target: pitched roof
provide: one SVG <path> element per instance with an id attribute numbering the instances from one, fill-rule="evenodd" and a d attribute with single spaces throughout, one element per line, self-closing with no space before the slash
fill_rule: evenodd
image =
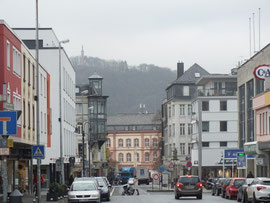
<path id="1" fill-rule="evenodd" d="M 160 120 L 155 118 L 157 114 L 151 113 L 145 114 L 140 113 L 136 114 L 119 114 L 115 116 L 108 116 L 107 119 L 107 125 L 142 125 L 161 124 L 161 122 Z"/>
<path id="2" fill-rule="evenodd" d="M 185 71 L 183 75 L 171 83 L 167 88 L 167 89 L 174 84 L 195 84 L 197 80 L 201 77 L 205 75 L 209 75 L 209 71 L 208 73 L 206 70 L 196 63 L 195 64 L 191 66 L 188 70 Z M 199 77 L 197 77 L 196 78 L 195 73 L 199 73 Z"/>

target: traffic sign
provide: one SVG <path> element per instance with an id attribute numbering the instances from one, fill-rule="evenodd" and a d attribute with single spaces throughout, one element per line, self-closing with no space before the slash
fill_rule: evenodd
<path id="1" fill-rule="evenodd" d="M 169 168 L 174 168 L 174 164 L 172 162 L 169 164 Z"/>
<path id="2" fill-rule="evenodd" d="M 7 132 L 5 134 L 8 135 L 16 135 L 17 133 L 17 112 L 15 111 L 0 111 L 0 134 L 3 135 L 4 133 L 3 130 L 3 123 L 6 122 L 6 128 Z"/>
<path id="3" fill-rule="evenodd" d="M 44 159 L 45 157 L 44 145 L 35 145 L 33 146 L 32 147 L 32 157 L 38 159 Z"/>
<path id="4" fill-rule="evenodd" d="M 186 164 L 186 165 L 188 168 L 192 167 L 192 162 L 190 161 L 189 160 Z"/>
<path id="5" fill-rule="evenodd" d="M 154 180 L 159 180 L 160 178 L 159 174 L 154 174 L 153 177 Z"/>
<path id="6" fill-rule="evenodd" d="M 246 169 L 247 168 L 246 155 L 246 154 L 242 152 L 238 152 L 237 155 L 237 168 L 240 169 Z"/>
<path id="7" fill-rule="evenodd" d="M 244 153 L 244 150 L 242 149 L 228 149 L 224 150 L 225 157 L 223 158 L 228 159 L 237 159 L 237 153 Z M 253 159 L 256 158 L 252 155 L 247 155 L 247 158 L 249 159 Z"/>
<path id="8" fill-rule="evenodd" d="M 0 156 L 9 156 L 10 154 L 10 149 L 7 147 L 1 147 L 0 150 Z"/>
<path id="9" fill-rule="evenodd" d="M 160 166 L 159 169 L 162 173 L 165 169 L 163 166 Z"/>

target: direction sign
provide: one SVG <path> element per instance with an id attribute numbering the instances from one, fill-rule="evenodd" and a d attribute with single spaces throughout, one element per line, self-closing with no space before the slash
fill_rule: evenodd
<path id="1" fill-rule="evenodd" d="M 189 160 L 186 164 L 186 165 L 188 168 L 192 167 L 192 162 L 190 161 Z"/>
<path id="2" fill-rule="evenodd" d="M 0 134 L 3 135 L 3 123 L 6 122 L 6 128 L 7 132 L 4 134 L 9 135 L 16 135 L 17 133 L 17 112 L 15 111 L 0 111 Z"/>
<path id="3" fill-rule="evenodd" d="M 238 152 L 240 153 L 237 153 L 237 169 L 246 169 L 247 168 L 246 155 L 246 154 L 242 152 Z"/>
<path id="4" fill-rule="evenodd" d="M 244 153 L 244 150 L 242 149 L 228 149 L 224 150 L 225 157 L 223 158 L 228 159 L 237 159 L 237 153 Z M 249 159 L 253 159 L 256 158 L 252 155 L 248 155 L 247 158 Z"/>
<path id="5" fill-rule="evenodd" d="M 45 157 L 44 145 L 35 145 L 33 146 L 32 147 L 32 157 L 38 159 L 44 159 Z"/>

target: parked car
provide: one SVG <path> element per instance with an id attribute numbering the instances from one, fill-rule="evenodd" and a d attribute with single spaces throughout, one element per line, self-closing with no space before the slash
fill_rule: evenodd
<path id="1" fill-rule="evenodd" d="M 220 179 L 221 178 L 217 178 L 213 180 L 212 186 L 212 190 L 211 194 L 214 196 L 216 193 L 218 185 L 218 183 Z"/>
<path id="2" fill-rule="evenodd" d="M 246 202 L 246 198 L 247 194 L 246 195 L 246 190 L 248 186 L 248 184 L 251 184 L 254 179 L 255 178 L 248 178 L 244 181 L 246 182 L 238 189 L 237 200 L 239 202 Z"/>
<path id="3" fill-rule="evenodd" d="M 238 191 L 238 190 L 245 182 L 246 178 L 232 178 L 229 185 L 226 188 L 226 192 L 225 197 L 231 199 L 234 197 L 237 197 Z"/>
<path id="4" fill-rule="evenodd" d="M 199 199 L 202 199 L 202 188 L 203 186 L 198 176 L 188 175 L 190 176 L 180 176 L 175 186 L 175 199 L 178 199 L 183 196 L 196 196 L 198 200 Z"/>
<path id="5" fill-rule="evenodd" d="M 100 203 L 101 201 L 100 192 L 93 181 L 86 181 L 88 180 L 78 181 L 78 180 L 73 182 L 68 193 L 68 201 L 69 203 L 76 202 L 84 202 L 88 201 L 89 202 L 93 202 Z"/>
<path id="6" fill-rule="evenodd" d="M 229 184 L 230 184 L 231 178 L 226 178 L 222 185 L 221 192 L 222 197 L 225 198 L 226 193 L 226 189 Z"/>
<path id="7" fill-rule="evenodd" d="M 247 201 L 257 202 L 264 201 L 270 201 L 270 178 L 260 177 L 258 177 L 254 179 L 252 183 L 248 185 L 247 192 Z"/>
<path id="8" fill-rule="evenodd" d="M 224 178 L 220 178 L 216 184 L 216 188 L 215 192 L 216 196 L 219 196 L 221 193 L 221 191 L 223 183 L 226 179 Z"/>
<path id="9" fill-rule="evenodd" d="M 107 199 L 105 200 L 110 201 L 110 189 L 107 184 L 107 182 L 103 179 L 105 178 L 100 177 L 96 177 L 96 179 L 98 182 L 100 190 L 101 198 L 102 199 Z"/>

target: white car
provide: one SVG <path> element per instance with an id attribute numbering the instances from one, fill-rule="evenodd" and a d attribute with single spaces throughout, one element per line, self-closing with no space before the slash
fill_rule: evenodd
<path id="1" fill-rule="evenodd" d="M 260 177 L 258 177 L 254 179 L 252 183 L 248 185 L 247 192 L 247 194 L 248 202 L 252 201 L 253 202 L 270 201 L 270 178 Z"/>
<path id="2" fill-rule="evenodd" d="M 77 202 L 93 202 L 100 203 L 101 201 L 100 192 L 97 187 L 95 183 L 92 181 L 82 180 L 84 181 L 74 181 L 72 184 L 68 193 L 68 203 Z"/>

